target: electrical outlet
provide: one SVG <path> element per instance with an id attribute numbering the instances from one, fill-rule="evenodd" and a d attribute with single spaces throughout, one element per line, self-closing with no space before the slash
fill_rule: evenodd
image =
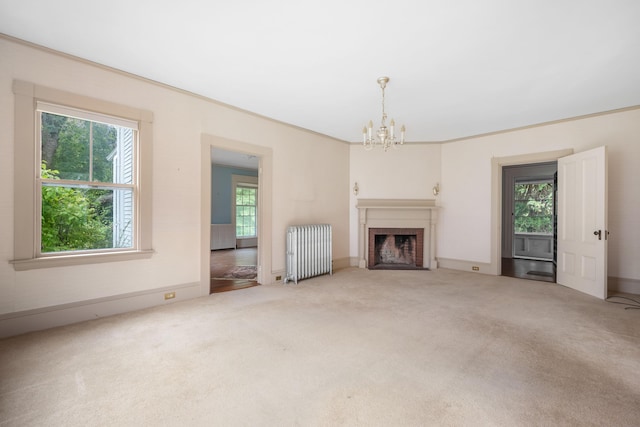
<path id="1" fill-rule="evenodd" d="M 167 300 L 175 298 L 176 294 L 175 292 L 164 293 L 164 299 Z"/>
<path id="2" fill-rule="evenodd" d="M 472 266 L 472 270 L 475 271 L 479 271 L 479 267 L 477 266 Z"/>
<path id="3" fill-rule="evenodd" d="M 277 275 L 279 276 L 276 276 L 275 280 L 278 281 L 282 280 L 282 276 L 281 275 Z"/>

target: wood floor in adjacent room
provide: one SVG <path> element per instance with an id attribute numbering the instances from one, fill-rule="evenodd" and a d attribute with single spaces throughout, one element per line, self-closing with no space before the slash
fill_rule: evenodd
<path id="1" fill-rule="evenodd" d="M 224 292 L 246 288 L 259 285 L 258 280 L 234 279 L 216 279 L 224 276 L 226 272 L 237 266 L 257 266 L 257 248 L 253 248 L 231 249 L 211 251 L 210 262 L 211 277 L 210 284 L 210 293 Z"/>
<path id="2" fill-rule="evenodd" d="M 504 276 L 555 283 L 556 281 L 556 267 L 552 261 L 537 260 L 516 258 L 502 258 L 502 275 Z"/>

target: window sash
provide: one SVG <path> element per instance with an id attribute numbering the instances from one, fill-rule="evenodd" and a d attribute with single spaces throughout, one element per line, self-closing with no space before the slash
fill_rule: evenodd
<path id="1" fill-rule="evenodd" d="M 240 183 L 236 185 L 235 193 L 236 197 L 235 209 L 236 211 L 235 217 L 236 225 L 236 233 L 238 238 L 253 238 L 257 237 L 257 209 L 258 189 L 256 185 Z M 244 194 L 240 195 L 240 203 L 238 203 L 238 190 L 242 189 L 252 190 L 250 194 Z M 247 235 L 248 231 L 252 231 L 253 232 Z M 238 229 L 242 231 L 238 234 Z M 252 199 L 254 203 L 250 203 Z"/>
<path id="2" fill-rule="evenodd" d="M 138 130 L 138 122 L 105 114 L 88 111 L 62 105 L 49 103 L 42 101 L 37 101 L 36 111 L 39 113 L 44 112 L 65 116 L 93 122 L 106 124 Z"/>
<path id="3" fill-rule="evenodd" d="M 139 211 L 137 168 L 137 160 L 139 143 L 138 136 L 138 123 L 134 121 L 51 103 L 37 101 L 36 114 L 37 135 L 36 142 L 36 154 L 38 175 L 36 179 L 36 218 L 40 218 L 35 222 L 36 234 L 35 251 L 37 256 L 42 258 L 87 253 L 108 253 L 138 250 L 140 245 L 140 234 L 137 230 L 138 225 Z M 42 113 L 48 113 L 98 123 L 133 129 L 133 135 L 131 159 L 131 184 L 109 182 L 63 179 L 42 178 L 40 171 L 40 166 L 42 162 Z M 131 225 L 133 229 L 131 236 L 131 246 L 122 248 L 116 247 L 108 247 L 92 249 L 64 250 L 53 252 L 43 252 L 42 245 L 43 186 L 52 186 L 66 188 L 73 188 L 103 190 L 110 190 L 127 189 L 132 191 Z M 91 170 L 94 161 L 90 146 L 89 166 Z M 113 234 L 117 225 L 114 221 L 111 226 Z"/>

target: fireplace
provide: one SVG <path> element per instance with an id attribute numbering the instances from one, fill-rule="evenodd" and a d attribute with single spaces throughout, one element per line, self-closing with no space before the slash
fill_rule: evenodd
<path id="1" fill-rule="evenodd" d="M 435 204 L 435 200 L 425 199 L 358 199 L 357 205 L 359 226 L 358 231 L 358 264 L 359 268 L 380 269 L 388 268 L 401 269 L 438 269 L 435 253 L 436 243 L 435 229 L 438 208 Z M 380 249 L 376 256 L 376 245 Z"/>
<path id="2" fill-rule="evenodd" d="M 368 269 L 423 269 L 423 260 L 424 228 L 369 228 L 369 244 Z"/>

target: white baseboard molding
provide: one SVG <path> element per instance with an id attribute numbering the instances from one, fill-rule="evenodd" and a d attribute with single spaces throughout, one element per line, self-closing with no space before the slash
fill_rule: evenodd
<path id="1" fill-rule="evenodd" d="M 470 261 L 442 258 L 438 258 L 438 267 L 443 268 L 462 271 L 467 271 L 488 274 L 494 274 L 492 271 L 491 264 L 487 263 L 481 263 Z M 620 292 L 640 295 L 640 280 L 614 277 L 609 276 L 608 279 L 608 288 L 609 294 L 616 292 Z M 478 267 L 478 270 L 474 270 L 473 267 Z"/>
<path id="2" fill-rule="evenodd" d="M 355 261 L 357 267 L 357 258 L 344 257 L 346 258 L 333 259 L 332 264 L 332 269 L 334 272 L 341 269 L 350 267 L 355 266 L 351 263 Z M 272 283 L 278 283 L 283 284 L 283 279 L 286 275 L 286 269 L 281 270 L 276 270 L 271 272 L 272 278 Z M 280 279 L 278 280 L 278 276 Z"/>
<path id="3" fill-rule="evenodd" d="M 242 239 L 237 239 L 235 240 L 237 249 L 246 248 L 257 248 L 258 245 L 257 238 L 246 238 Z"/>
<path id="4" fill-rule="evenodd" d="M 286 274 L 285 268 L 280 270 L 276 270 L 271 272 L 272 280 L 272 284 L 281 284 L 283 283 L 283 279 Z"/>
<path id="5" fill-rule="evenodd" d="M 486 274 L 494 274 L 492 266 L 490 263 L 485 263 L 453 259 L 443 258 L 438 257 L 437 262 L 438 268 L 442 268 L 455 270 L 472 272 Z"/>
<path id="6" fill-rule="evenodd" d="M 0 315 L 0 338 L 36 331 L 109 316 L 194 298 L 202 296 L 200 283 L 192 283 L 101 298 L 30 310 L 10 313 Z M 175 291 L 175 299 L 164 300 L 164 294 Z"/>
<path id="7" fill-rule="evenodd" d="M 618 292 L 634 294 L 640 295 L 640 280 L 634 279 L 629 279 L 614 277 L 608 277 L 608 290 L 610 295 L 613 292 Z"/>

